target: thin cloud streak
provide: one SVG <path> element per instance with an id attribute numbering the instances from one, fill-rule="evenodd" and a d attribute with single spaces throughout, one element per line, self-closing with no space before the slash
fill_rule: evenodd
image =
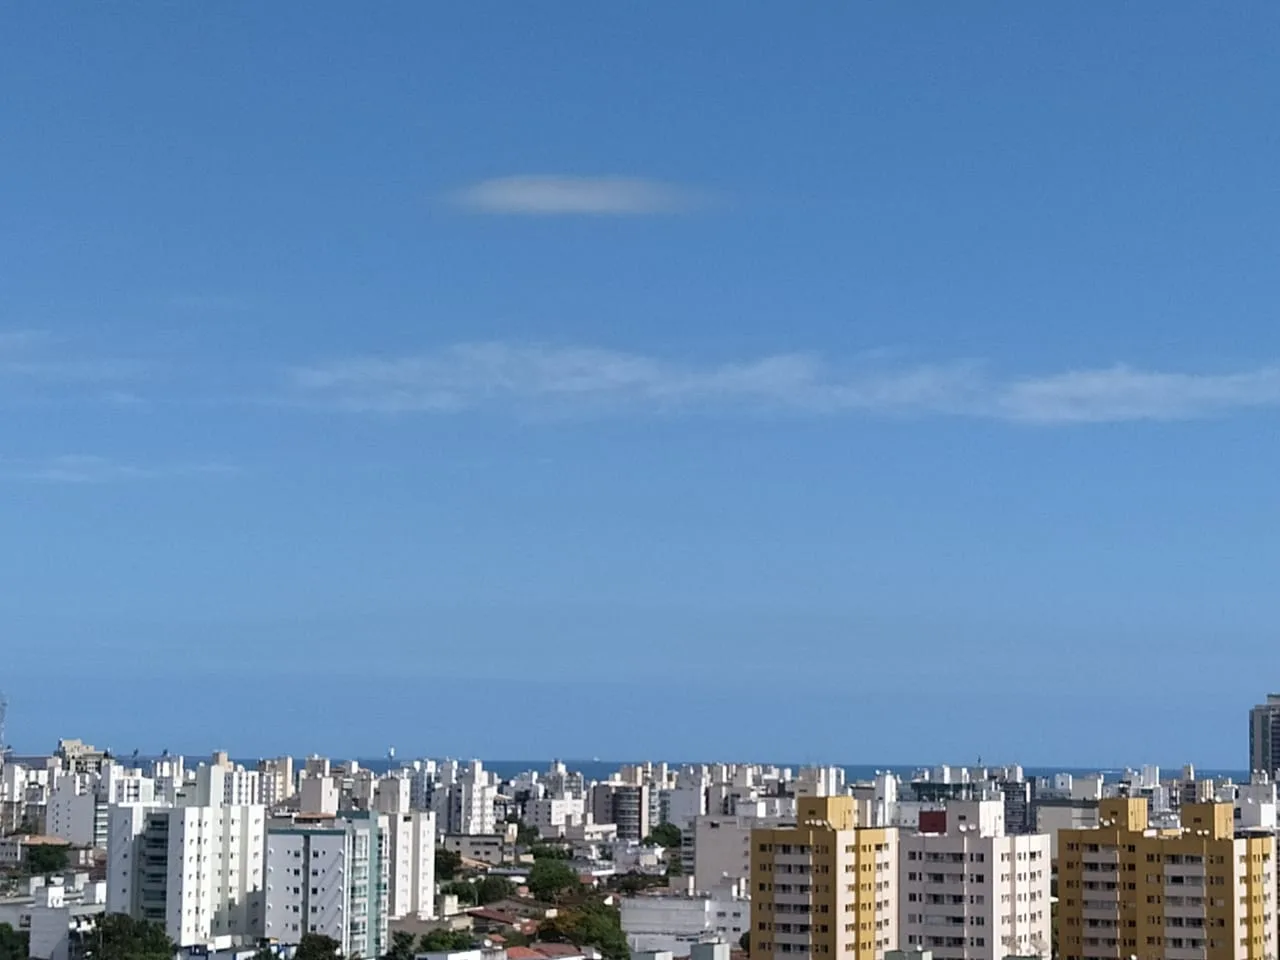
<path id="1" fill-rule="evenodd" d="M 144 464 L 121 461 L 93 455 L 63 455 L 41 460 L 6 458 L 0 458 L 0 480 L 57 484 L 100 484 L 204 476 L 228 476 L 240 473 L 237 468 L 224 464 L 211 463 L 195 464 Z"/>
<path id="2" fill-rule="evenodd" d="M 495 410 L 501 412 L 592 416 L 613 413 L 743 412 L 892 417 L 963 417 L 1035 424 L 1055 424 L 1185 420 L 1280 406 L 1280 365 L 1228 373 L 1179 373 L 1146 371 L 1123 365 L 1040 375 L 999 376 L 983 363 L 968 361 L 895 367 L 864 357 L 852 364 L 835 364 L 815 354 L 792 353 L 719 364 L 678 363 L 644 355 L 586 347 L 561 347 L 494 342 L 459 344 L 415 356 L 353 358 L 299 368 L 288 373 L 290 402 L 349 411 L 391 414 Z"/>
<path id="3" fill-rule="evenodd" d="M 0 386 L 17 383 L 79 385 L 123 382 L 138 378 L 147 370 L 146 365 L 136 360 L 113 357 L 93 357 L 78 355 L 63 346 L 59 340 L 45 332 L 36 330 L 0 331 Z"/>
<path id="4" fill-rule="evenodd" d="M 453 197 L 464 208 L 476 213 L 535 216 L 650 216 L 685 212 L 700 205 L 700 198 L 692 191 L 674 185 L 648 179 L 621 177 L 582 177 L 547 175 L 527 175 L 490 179 L 466 187 Z"/>

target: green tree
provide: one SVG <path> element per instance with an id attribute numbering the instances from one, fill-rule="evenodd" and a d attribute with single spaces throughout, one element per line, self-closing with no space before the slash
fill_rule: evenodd
<path id="1" fill-rule="evenodd" d="M 517 890 L 514 883 L 506 877 L 491 875 L 487 875 L 475 884 L 476 902 L 481 905 L 492 903 L 513 896 Z"/>
<path id="2" fill-rule="evenodd" d="M 462 858 L 460 854 L 438 846 L 435 855 L 435 871 L 437 882 L 451 880 L 455 877 L 462 867 Z"/>
<path id="3" fill-rule="evenodd" d="M 521 823 L 518 827 L 517 836 L 517 844 L 526 847 L 535 845 L 540 840 L 540 834 L 537 827 Z"/>
<path id="4" fill-rule="evenodd" d="M 93 927 L 79 936 L 85 960 L 171 960 L 177 948 L 166 934 L 163 925 L 155 922 L 134 919 L 126 914 L 103 914 L 98 917 Z"/>
<path id="5" fill-rule="evenodd" d="M 343 960 L 339 941 L 327 936 L 313 933 L 306 933 L 301 937 L 293 960 Z"/>
<path id="6" fill-rule="evenodd" d="M 630 953 L 626 938 L 621 928 L 619 911 L 597 899 L 592 899 L 565 911 L 542 924 L 539 929 L 540 939 L 549 942 L 562 942 L 582 946 L 596 946 L 607 960 L 628 960 Z"/>
<path id="7" fill-rule="evenodd" d="M 416 938 L 413 933 L 406 931 L 393 931 L 391 935 L 390 948 L 384 956 L 384 960 L 412 960 L 416 953 L 415 948 Z"/>
<path id="8" fill-rule="evenodd" d="M 533 895 L 541 900 L 554 900 L 563 892 L 577 888 L 580 884 L 580 879 L 576 871 L 563 860 L 543 858 L 535 861 L 528 877 L 528 886 Z"/>
<path id="9" fill-rule="evenodd" d="M 447 895 L 452 895 L 457 897 L 460 904 L 475 906 L 478 902 L 476 885 L 466 880 L 458 880 L 444 885 L 440 887 L 441 892 Z"/>
<path id="10" fill-rule="evenodd" d="M 0 960 L 26 960 L 29 956 L 29 936 L 26 932 L 15 930 L 9 923 L 0 923 Z"/>
<path id="11" fill-rule="evenodd" d="M 70 845 L 54 844 L 33 844 L 26 848 L 25 866 L 27 871 L 34 875 L 46 875 L 66 871 L 70 861 Z"/>
<path id="12" fill-rule="evenodd" d="M 742 934 L 738 942 L 739 946 L 743 951 L 750 952 L 751 934 L 749 930 Z"/>
<path id="13" fill-rule="evenodd" d="M 471 949 L 475 943 L 475 938 L 470 932 L 459 930 L 437 929 L 424 934 L 419 940 L 418 951 L 424 953 L 445 952 Z"/>
<path id="14" fill-rule="evenodd" d="M 530 851 L 535 860 L 545 859 L 562 860 L 568 860 L 571 856 L 571 851 L 567 847 L 560 845 L 544 843 L 538 843 L 533 846 Z"/>
<path id="15" fill-rule="evenodd" d="M 654 845 L 669 849 L 679 849 L 681 845 L 682 835 L 680 830 L 671 823 L 663 823 L 654 828 L 644 842 L 648 845 Z"/>

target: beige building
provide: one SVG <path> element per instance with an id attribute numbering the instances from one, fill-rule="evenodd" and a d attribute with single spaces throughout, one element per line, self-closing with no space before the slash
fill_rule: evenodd
<path id="1" fill-rule="evenodd" d="M 775 960 L 785 955 L 801 954 L 828 960 L 883 960 L 885 952 L 898 947 L 898 830 L 857 826 L 855 800 L 849 796 L 815 796 L 798 798 L 795 826 L 756 829 L 751 839 L 751 960 Z"/>
<path id="2" fill-rule="evenodd" d="M 1064 831 L 1059 836 L 1058 955 L 1065 960 L 1276 960 L 1275 866 L 1276 840 L 1272 833 L 1236 836 L 1231 803 L 1196 803 L 1182 806 L 1180 828 L 1156 830 L 1148 827 L 1148 809 L 1145 799 L 1116 798 L 1100 801 L 1098 828 Z"/>

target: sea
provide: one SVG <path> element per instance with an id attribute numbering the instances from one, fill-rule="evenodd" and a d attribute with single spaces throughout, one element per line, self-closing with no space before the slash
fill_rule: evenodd
<path id="1" fill-rule="evenodd" d="M 909 779 L 918 772 L 937 764 L 834 764 L 843 767 L 847 782 L 866 781 L 883 772 L 893 772 L 903 779 Z M 568 770 L 581 772 L 586 780 L 602 781 L 625 765 L 648 762 L 629 760 L 604 760 L 594 758 L 587 760 L 562 759 Z M 493 760 L 483 759 L 484 768 L 496 774 L 501 781 L 510 780 L 528 771 L 546 772 L 556 760 Z M 1023 767 L 1025 778 L 1052 777 L 1060 772 L 1080 776 L 1101 773 L 1107 780 L 1118 780 L 1125 774 L 1125 768 L 1043 767 Z M 375 758 L 355 758 L 360 767 L 381 773 L 396 769 L 411 762 L 413 758 L 384 756 Z M 1196 777 L 1247 783 L 1250 777 L 1246 770 L 1196 768 Z M 760 761 L 749 761 L 795 770 L 813 763 Z M 1160 767 L 1162 777 L 1167 778 L 1183 768 L 1181 764 Z M 722 761 L 667 761 L 669 767 L 677 769 L 687 763 L 706 764 Z M 257 766 L 257 759 L 244 759 L 236 761 L 251 769 Z M 295 758 L 295 768 L 300 767 L 306 758 Z M 989 769 L 1003 764 L 986 764 Z M 950 764 L 955 768 L 967 764 Z"/>

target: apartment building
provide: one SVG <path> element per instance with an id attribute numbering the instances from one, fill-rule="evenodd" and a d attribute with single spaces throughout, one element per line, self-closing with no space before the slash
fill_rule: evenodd
<path id="1" fill-rule="evenodd" d="M 618 839 L 641 840 L 648 836 L 653 827 L 657 824 L 657 793 L 647 784 L 604 783 L 595 785 L 591 792 L 591 807 L 594 821 L 598 823 L 614 823 L 617 827 Z"/>
<path id="2" fill-rule="evenodd" d="M 751 876 L 752 848 L 752 834 L 755 829 L 787 825 L 792 821 L 769 817 L 704 815 L 695 818 L 691 827 L 682 834 L 682 865 L 686 875 L 694 877 L 696 890 L 708 891 L 726 883 L 747 879 Z"/>
<path id="3" fill-rule="evenodd" d="M 1180 828 L 1149 830 L 1146 800 L 1109 797 L 1099 802 L 1099 825 L 1092 829 L 1063 831 L 1059 837 L 1058 954 L 1064 960 L 1139 958 L 1143 960 L 1273 960 L 1276 956 L 1275 868 L 1276 836 L 1257 832 L 1236 837 L 1231 803 L 1196 803 L 1182 805 Z"/>
<path id="4" fill-rule="evenodd" d="M 1273 778 L 1280 772 L 1280 694 L 1267 694 L 1265 702 L 1254 707 L 1250 711 L 1249 736 L 1250 772 L 1262 772 Z"/>
<path id="5" fill-rule="evenodd" d="M 582 823 L 585 813 L 585 805 L 583 800 L 575 798 L 548 798 L 530 799 L 525 805 L 523 820 L 525 824 L 538 830 L 539 835 L 545 838 L 563 837 L 566 826 Z"/>
<path id="6" fill-rule="evenodd" d="M 707 797 L 711 782 L 704 766 L 684 766 L 676 774 L 674 787 L 668 792 L 664 819 L 685 833 L 691 828 L 696 818 L 708 814 Z"/>
<path id="7" fill-rule="evenodd" d="M 1048 956 L 1052 940 L 1050 894 L 1050 838 L 1043 834 L 1008 835 L 1004 800 L 993 797 L 974 801 L 950 801 L 943 810 L 921 811 L 918 833 L 901 835 L 899 854 L 899 934 L 903 948 L 930 951 L 937 960 L 996 960 L 1008 956 Z"/>
<path id="8" fill-rule="evenodd" d="M 387 839 L 380 814 L 355 813 L 339 817 L 304 813 L 291 820 L 272 821 L 267 830 L 264 936 L 284 944 L 298 944 L 306 933 L 325 935 L 339 942 L 342 956 L 381 957 L 387 945 Z"/>
<path id="9" fill-rule="evenodd" d="M 294 794 L 295 788 L 293 757 L 284 756 L 278 758 L 260 760 L 257 768 L 259 795 L 258 802 L 269 808 L 282 803 Z"/>
<path id="10" fill-rule="evenodd" d="M 141 803 L 111 806 L 108 819 L 107 911 L 163 923 L 167 933 L 179 947 L 209 944 L 215 938 L 228 936 L 251 940 L 261 931 L 264 865 L 265 809 L 257 805 L 160 807 Z"/>
<path id="11" fill-rule="evenodd" d="M 387 825 L 388 891 L 387 914 L 389 919 L 408 917 L 431 919 L 436 915 L 435 896 L 436 890 L 434 861 L 436 848 L 435 818 L 431 812 L 402 810 L 383 814 Z"/>
<path id="12" fill-rule="evenodd" d="M 856 822 L 856 804 L 851 796 L 805 796 L 797 799 L 797 820 L 793 826 L 754 829 L 751 842 L 751 952 L 752 960 L 778 960 L 785 955 L 798 954 L 850 960 L 883 960 L 885 952 L 898 947 L 898 832 L 895 828 L 861 827 Z"/>

